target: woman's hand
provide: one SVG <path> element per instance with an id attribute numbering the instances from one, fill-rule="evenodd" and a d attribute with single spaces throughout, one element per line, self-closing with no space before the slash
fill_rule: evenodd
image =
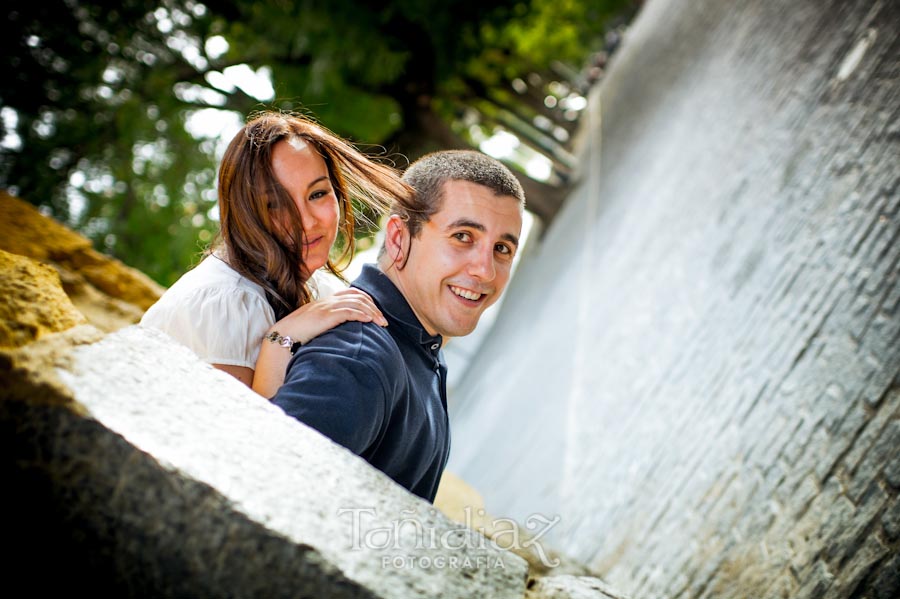
<path id="1" fill-rule="evenodd" d="M 305 344 L 324 332 L 342 323 L 350 321 L 373 322 L 381 326 L 387 326 L 387 321 L 378 309 L 369 295 L 357 289 L 352 288 L 339 291 L 332 296 L 311 302 L 299 308 L 270 327 L 267 333 L 274 332 Z M 291 357 L 289 349 L 263 339 L 253 378 L 252 389 L 267 398 L 274 396 L 283 382 L 286 369 Z"/>
<path id="2" fill-rule="evenodd" d="M 275 331 L 284 336 L 290 336 L 293 340 L 306 344 L 320 334 L 346 321 L 374 322 L 382 326 L 387 326 L 387 322 L 368 294 L 355 288 L 342 289 L 329 297 L 311 302 L 299 308 L 275 324 L 267 332 Z"/>

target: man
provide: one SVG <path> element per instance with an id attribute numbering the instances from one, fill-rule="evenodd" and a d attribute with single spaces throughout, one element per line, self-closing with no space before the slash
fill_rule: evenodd
<path id="1" fill-rule="evenodd" d="M 499 162 L 475 151 L 447 151 L 427 155 L 409 167 L 402 178 L 416 191 L 409 200 L 396 202 L 385 226 L 385 241 L 376 266 L 367 264 L 353 286 L 368 292 L 389 323 L 385 329 L 374 323 L 346 322 L 300 347 L 290 362 L 284 384 L 272 400 L 286 412 L 359 455 L 412 492 L 432 502 L 449 453 L 449 426 L 446 404 L 446 367 L 441 349 L 445 338 L 470 334 L 484 310 L 498 300 L 507 282 L 521 229 L 524 194 L 515 176 Z"/>

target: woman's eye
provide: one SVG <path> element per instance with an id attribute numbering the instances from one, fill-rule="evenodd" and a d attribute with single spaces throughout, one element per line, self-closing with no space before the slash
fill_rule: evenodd
<path id="1" fill-rule="evenodd" d="M 316 200 L 328 195 L 329 191 L 323 190 L 318 190 L 313 192 L 310 196 L 310 200 Z"/>

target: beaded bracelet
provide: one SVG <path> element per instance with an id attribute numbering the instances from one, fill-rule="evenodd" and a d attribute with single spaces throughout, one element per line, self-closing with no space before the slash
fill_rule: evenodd
<path id="1" fill-rule="evenodd" d="M 289 349 L 291 356 L 303 345 L 300 341 L 295 341 L 289 336 L 283 336 L 276 331 L 272 331 L 264 336 L 263 339 L 271 342 L 285 348 Z"/>

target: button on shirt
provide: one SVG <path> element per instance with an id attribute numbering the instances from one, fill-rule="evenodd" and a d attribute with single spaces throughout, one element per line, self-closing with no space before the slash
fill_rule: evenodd
<path id="1" fill-rule="evenodd" d="M 372 323 L 346 322 L 322 334 L 297 350 L 288 367 L 284 384 L 272 400 L 287 413 L 309 425 L 363 458 L 416 495 L 433 502 L 449 453 L 449 424 L 446 405 L 446 366 L 441 349 L 442 338 L 427 333 L 398 289 L 377 267 L 367 264 L 353 285 L 369 294 L 388 321 L 387 329 Z"/>

